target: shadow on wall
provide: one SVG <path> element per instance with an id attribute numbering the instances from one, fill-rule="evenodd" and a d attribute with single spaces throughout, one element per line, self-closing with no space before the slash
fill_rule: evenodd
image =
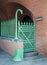
<path id="1" fill-rule="evenodd" d="M 3 13 L 1 14 L 5 16 L 3 18 L 1 17 L 3 22 L 3 20 L 9 20 L 14 18 L 15 17 L 15 13 L 18 8 L 19 10 L 19 8 L 23 10 L 24 14 L 21 16 L 19 12 L 18 19 L 22 20 L 25 15 L 27 15 L 31 17 L 33 19 L 34 18 L 32 12 L 27 9 L 27 8 L 20 4 L 16 3 L 5 3 L 0 5 L 1 6 L 1 10 L 2 10 L 0 13 Z"/>

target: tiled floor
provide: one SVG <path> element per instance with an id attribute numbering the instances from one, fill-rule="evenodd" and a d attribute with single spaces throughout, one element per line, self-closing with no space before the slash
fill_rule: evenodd
<path id="1" fill-rule="evenodd" d="M 47 58 L 45 58 L 36 54 L 32 53 L 25 54 L 25 57 L 23 61 L 19 62 L 15 62 L 13 61 L 11 56 L 10 56 L 6 53 L 2 51 L 0 51 L 0 65 L 47 65 Z M 29 55 L 30 55 L 30 56 L 29 57 Z M 28 57 L 27 58 L 27 56 L 28 56 Z"/>

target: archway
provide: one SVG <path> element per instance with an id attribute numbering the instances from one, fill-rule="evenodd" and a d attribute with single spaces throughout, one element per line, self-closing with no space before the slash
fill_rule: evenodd
<path id="1" fill-rule="evenodd" d="M 35 34 L 35 23 L 34 23 L 34 18 L 32 12 L 29 11 L 28 9 L 20 4 L 17 3 L 7 3 L 7 14 L 8 14 L 8 20 L 4 21 L 4 22 L 2 22 L 2 33 L 1 34 L 2 36 L 6 36 L 6 37 L 13 37 L 14 38 L 15 37 L 15 13 L 17 9 L 19 9 L 19 8 L 22 9 L 24 14 L 21 16 L 21 14 L 20 13 L 18 14 L 18 19 L 20 22 L 18 22 L 19 25 L 18 25 L 18 37 L 21 38 L 24 40 L 24 50 L 25 50 L 25 52 L 34 51 L 35 50 L 35 37 L 34 37 L 34 34 Z M 19 27 L 21 30 L 19 30 Z M 20 25 L 22 23 L 22 25 Z M 6 26 L 6 25 L 8 25 Z M 20 27 L 19 26 L 20 25 Z M 4 30 L 4 31 L 3 31 Z M 22 31 L 22 32 L 21 32 Z"/>

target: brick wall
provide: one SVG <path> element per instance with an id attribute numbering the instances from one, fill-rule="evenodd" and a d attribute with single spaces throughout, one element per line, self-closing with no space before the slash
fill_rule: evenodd
<path id="1" fill-rule="evenodd" d="M 47 0 L 8 0 L 8 2 L 15 2 L 19 3 L 24 6 L 33 14 L 34 18 L 34 21 L 36 17 L 42 16 L 43 17 L 43 21 L 35 21 L 36 25 L 36 43 L 37 51 L 41 53 L 39 54 L 47 55 L 47 51 L 46 53 L 47 49 Z"/>
<path id="2" fill-rule="evenodd" d="M 36 43 L 37 49 L 40 54 L 47 55 L 47 51 L 46 53 L 47 49 L 47 0 L 16 0 L 18 1 L 14 0 L 10 0 L 12 2 L 17 2 L 23 5 L 30 10 L 33 14 L 35 18 L 41 16 L 43 17 L 43 21 L 35 21 L 36 25 Z M 8 0 L 8 1 L 9 1 L 9 0 Z"/>

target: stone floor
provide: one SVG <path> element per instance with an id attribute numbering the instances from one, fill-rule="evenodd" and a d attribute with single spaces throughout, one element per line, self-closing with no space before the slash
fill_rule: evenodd
<path id="1" fill-rule="evenodd" d="M 11 59 L 13 58 L 5 52 L 1 50 L 0 53 L 0 65 L 47 65 L 47 58 L 41 56 L 34 52 L 26 53 L 24 56 L 24 60 L 20 62 L 15 62 Z"/>

